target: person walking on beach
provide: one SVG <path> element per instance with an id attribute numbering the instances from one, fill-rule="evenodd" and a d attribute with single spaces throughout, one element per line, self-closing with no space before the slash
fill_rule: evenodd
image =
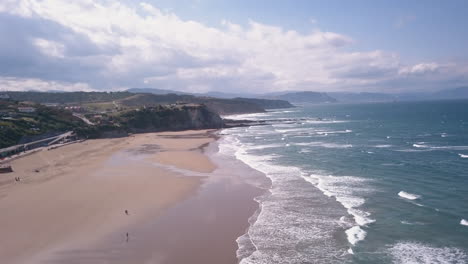
<path id="1" fill-rule="evenodd" d="M 128 215 L 129 215 L 129 214 L 128 210 L 125 210 L 125 214 Z"/>

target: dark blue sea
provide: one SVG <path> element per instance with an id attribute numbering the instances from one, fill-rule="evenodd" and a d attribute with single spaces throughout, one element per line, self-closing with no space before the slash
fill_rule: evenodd
<path id="1" fill-rule="evenodd" d="M 244 235 L 238 238 L 239 249 L 237 253 L 242 264 L 253 263 L 430 263 L 468 263 L 468 101 L 440 101 L 436 102 L 414 102 L 306 105 L 293 108 L 258 114 L 230 116 L 237 119 L 266 120 L 267 125 L 224 129 L 219 152 L 231 155 L 264 174 L 271 182 L 263 195 L 256 198 L 260 209 L 249 219 L 250 227 Z"/>

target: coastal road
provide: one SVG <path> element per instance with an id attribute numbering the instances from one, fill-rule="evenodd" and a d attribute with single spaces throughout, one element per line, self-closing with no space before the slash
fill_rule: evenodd
<path id="1" fill-rule="evenodd" d="M 90 125 L 96 125 L 84 116 L 80 114 L 76 113 L 73 113 L 73 117 L 74 116 L 79 118 L 87 124 Z"/>

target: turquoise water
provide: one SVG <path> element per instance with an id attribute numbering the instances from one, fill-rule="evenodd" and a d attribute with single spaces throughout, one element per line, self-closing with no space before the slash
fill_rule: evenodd
<path id="1" fill-rule="evenodd" d="M 468 263 L 468 126 L 468 101 L 442 101 L 436 102 L 388 103 L 351 105 L 341 104 L 311 105 L 260 114 L 235 116 L 240 119 L 269 120 L 268 125 L 243 128 L 225 129 L 219 151 L 233 154 L 251 167 L 264 173 L 273 182 L 269 191 L 256 199 L 261 208 L 251 220 L 251 225 L 247 233 L 238 239 L 239 248 L 238 255 L 242 263 Z"/>

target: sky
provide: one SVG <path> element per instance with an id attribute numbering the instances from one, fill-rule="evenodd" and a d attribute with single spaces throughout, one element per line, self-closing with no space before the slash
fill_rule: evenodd
<path id="1" fill-rule="evenodd" d="M 388 0 L 323 1 L 313 0 L 249 0 L 224 1 L 216 0 L 147 0 L 143 2 L 127 0 L 0 0 L 0 91 L 13 90 L 114 91 L 137 87 L 144 87 L 194 92 L 262 93 L 285 91 L 332 91 L 397 93 L 428 92 L 468 85 L 468 0 L 416 0 L 412 1 Z"/>

